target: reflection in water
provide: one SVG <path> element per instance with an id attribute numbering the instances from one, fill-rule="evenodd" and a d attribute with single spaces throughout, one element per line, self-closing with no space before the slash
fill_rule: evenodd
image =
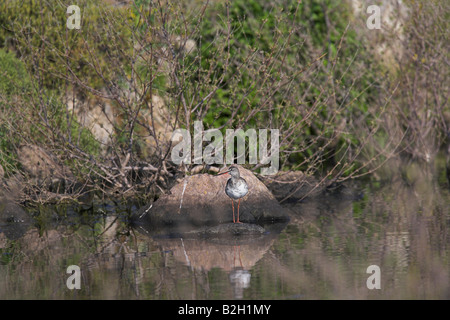
<path id="1" fill-rule="evenodd" d="M 383 252 L 386 258 L 396 262 L 395 263 L 393 273 L 397 275 L 393 280 L 393 284 L 396 288 L 400 284 L 400 276 L 404 276 L 408 269 L 409 263 L 409 246 L 410 248 L 409 232 L 405 231 L 400 231 L 396 232 L 386 232 L 385 248 L 382 249 Z"/>
<path id="2" fill-rule="evenodd" d="M 243 299 L 243 293 L 244 289 L 248 288 L 250 284 L 251 275 L 249 270 L 244 269 L 241 258 L 240 253 L 240 246 L 237 246 L 237 254 L 239 262 L 238 268 L 234 262 L 234 267 L 232 271 L 230 272 L 229 277 L 231 283 L 233 288 L 233 295 L 235 299 Z M 236 262 L 236 256 L 235 254 L 234 261 Z M 236 253 L 236 246 L 234 246 L 235 252 Z"/>
<path id="3" fill-rule="evenodd" d="M 144 228 L 129 229 L 126 210 L 115 207 L 100 207 L 82 212 L 67 208 L 63 212 L 48 208 L 33 213 L 33 220 L 22 223 L 0 217 L 0 299 L 34 298 L 49 299 L 339 299 L 450 299 L 450 265 L 450 219 L 449 215 L 450 199 L 448 186 L 425 176 L 412 182 L 396 176 L 386 186 L 366 185 L 363 199 L 343 199 L 333 196 L 315 201 L 311 200 L 288 205 L 292 215 L 290 223 L 277 229 L 265 225 L 267 233 L 248 236 L 226 237 L 165 236 L 160 231 L 156 237 Z M 370 290 L 365 286 L 368 275 L 366 270 L 369 265 L 379 265 L 381 270 L 381 290 Z M 82 273 L 80 290 L 68 290 L 66 268 L 73 264 L 80 266 Z"/>
<path id="4" fill-rule="evenodd" d="M 232 236 L 227 234 L 216 237 L 200 238 L 195 237 L 187 238 L 162 238 L 159 236 L 153 240 L 160 246 L 162 252 L 169 253 L 178 262 L 189 267 L 191 271 L 205 275 L 218 270 L 227 274 L 233 293 L 232 298 L 239 299 L 243 298 L 244 289 L 250 286 L 251 275 L 250 271 L 255 265 L 268 251 L 277 237 L 277 233 L 269 233 L 256 236 L 248 235 Z M 272 227 L 271 229 L 281 231 L 284 224 L 277 228 Z"/>
<path id="5" fill-rule="evenodd" d="M 233 295 L 235 299 L 242 299 L 243 297 L 243 290 L 249 287 L 250 283 L 251 274 L 248 270 L 238 269 L 234 269 L 230 274 L 230 281 L 233 287 Z"/>

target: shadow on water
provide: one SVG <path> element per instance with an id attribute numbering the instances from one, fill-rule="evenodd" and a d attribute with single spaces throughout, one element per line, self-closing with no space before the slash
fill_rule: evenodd
<path id="1" fill-rule="evenodd" d="M 216 226 L 197 226 L 183 229 L 157 228 L 141 224 L 130 225 L 129 217 L 140 209 L 136 206 L 96 205 L 89 207 L 40 207 L 26 211 L 10 203 L 0 203 L 0 299 L 241 299 L 450 299 L 450 265 L 450 190 L 444 166 L 438 163 L 435 167 L 401 163 L 390 165 L 386 180 L 358 182 L 357 192 L 346 193 L 341 190 L 330 190 L 316 198 L 283 204 L 291 217 L 288 223 L 237 225 L 226 223 Z M 68 265 L 79 265 L 81 272 L 81 289 L 69 290 L 65 284 L 69 276 L 66 272 Z M 366 283 L 369 276 L 366 269 L 371 265 L 378 265 L 381 271 L 381 289 L 368 290 Z"/>

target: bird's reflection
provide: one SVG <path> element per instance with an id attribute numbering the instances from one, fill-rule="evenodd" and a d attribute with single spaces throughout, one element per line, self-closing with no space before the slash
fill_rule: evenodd
<path id="1" fill-rule="evenodd" d="M 189 267 L 192 273 L 206 274 L 215 269 L 220 269 L 225 272 L 232 289 L 234 299 L 243 299 L 245 290 L 251 286 L 251 272 L 256 263 L 263 258 L 287 223 L 288 222 L 267 224 L 262 226 L 256 226 L 244 223 L 222 225 L 223 229 L 212 229 L 218 227 L 213 227 L 209 230 L 226 230 L 231 232 L 214 233 L 200 232 L 189 232 L 174 236 L 170 228 L 166 234 L 161 230 L 153 230 L 151 226 L 140 225 L 135 229 L 142 235 L 152 238 L 159 247 L 159 251 L 167 253 L 178 262 Z M 233 230 L 248 231 L 248 233 L 233 234 Z M 258 228 L 261 228 L 264 232 L 251 233 Z"/>
<path id="2" fill-rule="evenodd" d="M 242 299 L 244 290 L 250 286 L 251 274 L 249 270 L 244 269 L 241 258 L 240 253 L 240 246 L 233 246 L 234 250 L 234 265 L 232 270 L 229 275 L 229 279 L 233 289 L 233 295 L 235 299 Z M 236 266 L 236 256 L 238 259 L 240 265 Z"/>
<path id="3" fill-rule="evenodd" d="M 239 244 L 225 245 L 221 243 L 210 242 L 205 240 L 180 238 L 176 239 L 159 239 L 158 242 L 162 247 L 165 252 L 170 252 L 173 257 L 179 262 L 189 267 L 193 271 L 208 272 L 215 268 L 219 268 L 228 274 L 228 278 L 233 290 L 233 298 L 238 299 L 243 299 L 244 290 L 250 286 L 251 275 L 250 271 L 254 266 L 266 253 L 274 241 L 273 236 L 246 243 L 240 242 Z"/>
<path id="4" fill-rule="evenodd" d="M 266 253 L 272 245 L 276 237 L 272 236 L 267 236 L 256 239 L 246 239 L 230 239 L 225 243 L 221 241 L 217 242 L 212 240 L 183 238 L 173 239 L 155 239 L 160 246 L 163 252 L 169 252 L 172 257 L 179 262 L 187 266 L 195 273 L 197 272 L 206 273 L 218 268 L 225 272 L 231 285 L 233 296 L 236 299 L 242 299 L 244 295 L 244 289 L 249 288 L 251 280 L 251 274 L 250 272 L 255 265 Z"/>

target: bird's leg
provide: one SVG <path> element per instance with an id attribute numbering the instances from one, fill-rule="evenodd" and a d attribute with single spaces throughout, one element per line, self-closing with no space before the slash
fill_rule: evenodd
<path id="1" fill-rule="evenodd" d="M 237 219 L 237 223 L 241 223 L 239 219 L 239 213 L 240 199 L 238 201 L 238 210 Z"/>
<path id="2" fill-rule="evenodd" d="M 232 204 L 233 216 L 233 223 L 235 223 L 235 219 L 234 208 L 234 202 L 232 198 L 231 200 Z"/>
<path id="3" fill-rule="evenodd" d="M 242 267 L 243 269 L 243 266 L 240 253 L 240 246 L 238 246 L 238 255 L 241 269 Z"/>

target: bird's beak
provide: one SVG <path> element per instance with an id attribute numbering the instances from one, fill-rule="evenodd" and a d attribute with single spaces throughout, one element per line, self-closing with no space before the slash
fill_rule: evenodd
<path id="1" fill-rule="evenodd" d="M 227 170 L 227 171 L 220 173 L 217 174 L 217 176 L 229 173 L 231 170 Z"/>

